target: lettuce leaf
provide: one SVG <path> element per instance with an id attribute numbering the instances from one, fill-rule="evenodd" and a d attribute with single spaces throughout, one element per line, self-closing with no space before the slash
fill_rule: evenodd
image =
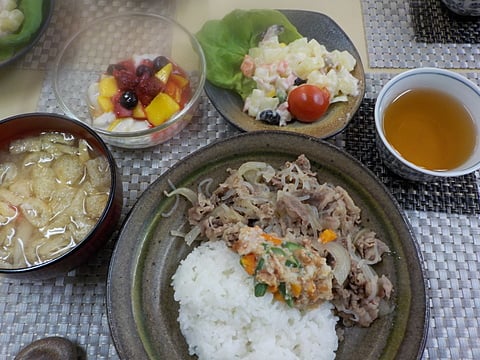
<path id="1" fill-rule="evenodd" d="M 243 76 L 240 67 L 244 57 L 252 47 L 256 47 L 261 39 L 262 34 L 272 25 L 284 25 L 284 30 L 279 36 L 280 41 L 287 43 L 302 37 L 293 24 L 279 11 L 275 10 L 261 9 L 257 10 L 235 10 L 228 14 L 222 20 L 213 20 L 207 21 L 196 35 L 205 54 L 207 66 L 207 78 L 213 85 L 236 91 L 244 100 L 255 87 L 254 81 Z"/>

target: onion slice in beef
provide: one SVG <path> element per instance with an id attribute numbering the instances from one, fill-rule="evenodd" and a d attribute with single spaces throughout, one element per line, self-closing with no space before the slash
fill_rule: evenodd
<path id="1" fill-rule="evenodd" d="M 362 261 L 360 261 L 357 265 L 359 269 L 361 269 L 364 275 L 366 284 L 365 285 L 365 290 L 367 297 L 368 295 L 367 302 L 371 301 L 378 295 L 378 276 L 374 270 L 369 265 Z"/>
<path id="2" fill-rule="evenodd" d="M 188 188 L 183 187 L 174 190 L 168 193 L 166 191 L 165 194 L 168 198 L 169 197 L 176 195 L 182 195 L 194 205 L 196 205 L 198 201 L 197 196 L 197 194 L 192 190 Z"/>
<path id="3" fill-rule="evenodd" d="M 351 268 L 351 259 L 349 254 L 342 244 L 335 241 L 332 241 L 324 244 L 322 242 L 319 246 L 319 250 L 328 252 L 332 256 L 334 260 L 334 265 L 332 270 L 335 278 L 341 286 L 347 278 Z"/>
<path id="4" fill-rule="evenodd" d="M 186 234 L 184 239 L 187 245 L 190 246 L 199 236 L 201 232 L 201 230 L 200 226 L 195 226 Z"/>

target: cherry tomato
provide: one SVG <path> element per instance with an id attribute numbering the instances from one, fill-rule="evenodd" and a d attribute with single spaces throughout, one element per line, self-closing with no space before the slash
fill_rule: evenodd
<path id="1" fill-rule="evenodd" d="M 304 84 L 293 89 L 288 96 L 288 108 L 293 117 L 302 122 L 313 122 L 319 119 L 326 111 L 329 105 L 330 94 L 327 90 L 314 85 Z"/>

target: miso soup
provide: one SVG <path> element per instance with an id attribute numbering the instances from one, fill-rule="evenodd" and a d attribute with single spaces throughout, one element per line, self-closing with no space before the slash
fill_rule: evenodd
<path id="1" fill-rule="evenodd" d="M 33 266 L 56 258 L 74 247 L 88 235 L 104 211 L 108 202 L 111 179 L 109 166 L 106 158 L 101 154 L 96 153 L 86 141 L 65 133 L 51 132 L 14 140 L 9 145 L 8 149 L 0 149 L 0 268 L 21 268 Z"/>

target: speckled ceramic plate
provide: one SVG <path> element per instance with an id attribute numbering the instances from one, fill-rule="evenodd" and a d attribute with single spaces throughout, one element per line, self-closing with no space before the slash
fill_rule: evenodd
<path id="1" fill-rule="evenodd" d="M 342 51 L 347 50 L 358 61 L 352 75 L 359 79 L 360 93 L 357 97 L 352 97 L 346 102 L 331 104 L 322 118 L 316 122 L 308 124 L 295 121 L 283 127 L 268 124 L 254 119 L 243 112 L 243 102 L 240 96 L 235 92 L 218 87 L 207 81 L 205 85 L 205 92 L 214 106 L 225 119 L 237 128 L 244 131 L 271 130 L 279 130 L 300 133 L 322 138 L 333 136 L 344 129 L 360 106 L 365 90 L 365 74 L 360 56 L 356 48 L 344 31 L 329 17 L 321 13 L 299 10 L 281 10 L 302 35 L 310 39 L 315 39 L 330 51 L 337 49 Z"/>
<path id="2" fill-rule="evenodd" d="M 179 229 L 185 221 L 187 201 L 182 201 L 173 214 L 168 217 L 161 216 L 172 208 L 175 200 L 164 196 L 164 191 L 171 191 L 170 182 L 179 187 L 185 186 L 196 190 L 200 180 L 210 177 L 214 179 L 214 186 L 227 177 L 227 167 L 235 168 L 247 161 L 266 161 L 277 167 L 288 160 L 293 161 L 301 154 L 305 154 L 310 160 L 321 182 L 329 182 L 344 187 L 362 210 L 362 223 L 371 228 L 388 244 L 393 253 L 385 258 L 376 270 L 389 276 L 395 288 L 392 302 L 396 310 L 388 316 L 379 319 L 369 328 L 354 328 L 346 329 L 344 341 L 340 343 L 336 359 L 415 359 L 421 357 L 428 327 L 428 314 L 424 280 L 419 252 L 409 226 L 396 203 L 386 189 L 368 170 L 352 157 L 327 143 L 309 136 L 285 132 L 249 132 L 207 146 L 188 156 L 167 171 L 144 192 L 128 216 L 120 232 L 110 265 L 107 287 L 107 299 L 108 317 L 114 342 L 121 359 L 172 359 L 177 360 L 196 359 L 188 354 L 187 345 L 177 323 L 178 305 L 174 300 L 171 278 L 180 262 L 191 250 L 182 239 L 171 236 L 171 230 Z"/>
<path id="3" fill-rule="evenodd" d="M 27 53 L 39 40 L 43 34 L 46 30 L 50 22 L 53 13 L 54 7 L 54 0 L 44 0 L 42 8 L 42 20 L 40 25 L 38 29 L 31 37 L 29 41 L 15 51 L 11 57 L 1 60 L 0 61 L 0 68 L 9 64 L 10 64 L 19 59 Z"/>

